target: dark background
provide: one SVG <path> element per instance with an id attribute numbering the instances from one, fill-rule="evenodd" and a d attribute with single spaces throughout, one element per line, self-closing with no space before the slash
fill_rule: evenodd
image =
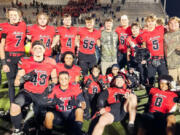
<path id="1" fill-rule="evenodd" d="M 171 17 L 173 16 L 177 16 L 180 17 L 180 0 L 166 0 L 166 9 L 167 14 Z M 161 0 L 164 6 L 164 2 L 165 0 Z"/>

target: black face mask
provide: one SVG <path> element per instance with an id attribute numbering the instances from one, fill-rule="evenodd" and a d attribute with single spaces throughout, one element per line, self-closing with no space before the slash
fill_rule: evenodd
<path id="1" fill-rule="evenodd" d="M 67 69 L 71 69 L 73 67 L 73 63 L 71 66 L 64 64 L 64 67 Z"/>

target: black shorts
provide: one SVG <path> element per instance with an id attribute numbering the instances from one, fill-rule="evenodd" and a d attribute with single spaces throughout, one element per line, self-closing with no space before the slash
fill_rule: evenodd
<path id="1" fill-rule="evenodd" d="M 123 120 L 127 113 L 125 111 L 123 105 L 124 107 L 123 103 L 116 103 L 111 105 L 110 104 L 111 109 L 110 113 L 114 116 L 114 122 L 120 121 Z"/>
<path id="2" fill-rule="evenodd" d="M 29 106 L 32 102 L 33 104 L 33 109 L 37 120 L 38 118 L 38 121 L 43 121 L 46 113 L 47 112 L 47 108 L 45 106 L 41 106 L 38 102 L 38 101 L 40 94 L 31 93 L 23 89 L 24 90 L 21 90 L 17 96 L 15 98 L 14 103 L 19 105 L 22 108 L 26 106 Z"/>
<path id="3" fill-rule="evenodd" d="M 75 121 L 75 109 L 72 109 L 74 110 L 64 112 L 60 112 L 55 110 L 51 112 L 55 115 L 54 116 L 53 125 L 64 125 L 64 123 L 68 123 L 68 121 L 70 125 L 70 122 Z"/>
<path id="4" fill-rule="evenodd" d="M 140 124 L 139 126 L 147 130 L 148 134 L 150 132 L 152 134 L 162 134 L 162 135 L 164 134 L 167 123 L 167 121 L 166 120 L 169 115 L 171 115 L 171 113 L 165 114 L 158 112 L 152 113 L 148 112 L 150 113 L 146 113 L 142 114 L 141 118 L 141 122 L 138 124 Z"/>

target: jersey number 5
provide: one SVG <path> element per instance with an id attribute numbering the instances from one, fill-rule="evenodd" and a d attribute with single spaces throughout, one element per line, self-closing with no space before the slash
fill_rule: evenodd
<path id="1" fill-rule="evenodd" d="M 158 40 L 153 40 L 152 42 L 153 46 L 153 50 L 159 50 L 159 44 Z"/>
<path id="2" fill-rule="evenodd" d="M 90 44 L 88 40 L 84 40 L 83 45 L 84 48 L 87 49 L 92 49 L 94 44 L 94 41 L 90 41 Z"/>

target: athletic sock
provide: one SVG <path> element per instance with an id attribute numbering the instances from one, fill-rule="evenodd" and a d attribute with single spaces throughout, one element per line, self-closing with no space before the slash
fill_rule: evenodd
<path id="1" fill-rule="evenodd" d="M 11 119 L 12 123 L 16 129 L 21 129 L 21 125 L 22 115 L 21 113 L 16 116 L 11 116 Z"/>

